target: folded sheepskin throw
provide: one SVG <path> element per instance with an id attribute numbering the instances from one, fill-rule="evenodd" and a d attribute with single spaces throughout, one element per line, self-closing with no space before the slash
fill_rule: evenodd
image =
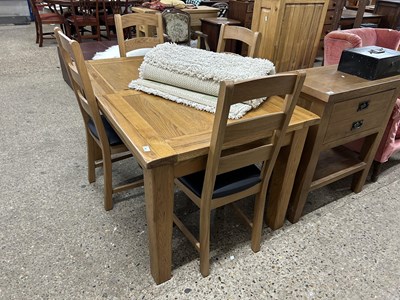
<path id="1" fill-rule="evenodd" d="M 193 48 L 181 46 L 170 43 L 165 43 L 157 46 L 151 50 L 145 55 L 144 60 L 139 70 L 139 79 L 132 81 L 129 85 L 130 88 L 146 92 L 155 95 L 202 110 L 214 113 L 216 109 L 216 105 L 218 97 L 220 82 L 224 80 L 231 80 L 235 81 L 239 80 L 255 78 L 276 73 L 273 63 L 265 59 L 243 57 L 235 54 L 219 53 Z M 261 99 L 256 99 L 233 105 L 230 112 L 229 118 L 233 119 L 237 119 L 241 117 L 250 110 L 260 105 L 266 98 Z"/>

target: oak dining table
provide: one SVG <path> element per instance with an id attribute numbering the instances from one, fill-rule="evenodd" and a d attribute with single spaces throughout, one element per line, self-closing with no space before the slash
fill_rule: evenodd
<path id="1" fill-rule="evenodd" d="M 130 81 L 138 77 L 138 69 L 144 57 L 131 57 L 88 61 L 86 62 L 96 97 L 100 108 L 132 153 L 144 171 L 146 214 L 148 232 L 151 273 L 157 285 L 171 279 L 172 253 L 173 206 L 174 200 L 174 179 L 205 168 L 206 158 L 209 146 L 214 114 L 202 111 L 148 94 L 127 88 Z M 267 206 L 267 224 L 272 228 L 277 228 L 283 225 L 295 175 L 309 126 L 319 124 L 319 116 L 300 107 L 296 107 L 289 126 L 284 146 L 281 150 L 272 179 L 269 200 Z M 243 118 L 248 118 L 277 111 L 282 107 L 283 99 L 279 97 L 271 97 L 259 107 L 247 113 Z"/>

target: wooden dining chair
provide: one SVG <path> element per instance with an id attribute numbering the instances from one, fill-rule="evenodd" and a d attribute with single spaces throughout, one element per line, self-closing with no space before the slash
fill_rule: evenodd
<path id="1" fill-rule="evenodd" d="M 40 48 L 42 47 L 44 38 L 50 38 L 54 39 L 54 31 L 44 32 L 43 29 L 43 25 L 58 25 L 64 27 L 65 18 L 60 14 L 56 12 L 55 7 L 51 7 L 44 3 L 40 3 L 36 0 L 29 0 L 33 15 L 35 20 L 36 38 L 36 43 L 38 43 Z M 48 8 L 50 12 L 40 13 L 38 8 L 39 4 L 42 10 Z"/>
<path id="2" fill-rule="evenodd" d="M 214 7 L 219 9 L 219 11 L 217 15 L 218 18 L 226 18 L 228 13 L 229 7 L 229 6 L 227 2 L 217 2 L 213 4 L 212 3 L 211 7 Z"/>
<path id="3" fill-rule="evenodd" d="M 131 183 L 113 187 L 112 182 L 112 162 L 118 161 L 132 156 L 125 145 L 106 118 L 100 112 L 93 90 L 80 45 L 78 42 L 67 37 L 59 28 L 55 28 L 55 33 L 61 55 L 69 76 L 84 122 L 86 134 L 88 163 L 88 178 L 90 183 L 95 182 L 95 167 L 103 166 L 104 178 L 104 206 L 105 210 L 111 210 L 113 206 L 112 194 L 144 185 L 142 177 Z"/>
<path id="4" fill-rule="evenodd" d="M 261 38 L 261 34 L 258 32 L 254 32 L 247 28 L 240 26 L 232 26 L 224 24 L 220 28 L 220 33 L 217 47 L 216 52 L 224 52 L 227 39 L 228 40 L 234 40 L 239 41 L 248 45 L 247 56 L 252 57 L 256 57 L 260 43 Z"/>
<path id="5" fill-rule="evenodd" d="M 251 195 L 255 195 L 255 202 L 253 220 L 245 219 L 252 229 L 251 247 L 254 252 L 258 252 L 260 247 L 264 210 L 269 180 L 276 160 L 284 139 L 288 125 L 305 78 L 305 72 L 301 71 L 296 72 L 269 76 L 261 78 L 234 82 L 225 80 L 221 84 L 205 170 L 175 179 L 175 183 L 200 209 L 199 240 L 195 237 L 178 217 L 174 213 L 174 222 L 200 253 L 200 271 L 203 276 L 209 276 L 210 223 L 211 210 L 242 199 Z M 276 112 L 252 118 L 247 118 L 233 122 L 227 122 L 231 104 L 264 97 L 280 97 L 275 95 L 284 95 L 283 105 Z M 244 212 L 239 215 L 244 216 Z"/>
<path id="6" fill-rule="evenodd" d="M 94 39 L 100 41 L 101 39 L 100 31 L 99 10 L 99 0 L 70 0 L 71 10 L 71 15 L 67 19 L 67 34 L 70 38 L 74 37 L 78 42 L 82 42 L 82 39 Z M 89 31 L 88 27 L 92 28 Z"/>
<path id="7" fill-rule="evenodd" d="M 132 56 L 136 56 L 132 53 L 136 50 L 144 55 L 143 49 L 149 49 L 155 47 L 155 46 L 164 42 L 162 18 L 161 13 L 150 14 L 133 13 L 124 15 L 116 14 L 115 17 L 115 23 L 120 54 L 120 57 L 127 57 L 127 52 L 131 52 Z M 141 28 L 143 26 L 154 26 L 156 29 L 156 36 L 140 36 Z"/>

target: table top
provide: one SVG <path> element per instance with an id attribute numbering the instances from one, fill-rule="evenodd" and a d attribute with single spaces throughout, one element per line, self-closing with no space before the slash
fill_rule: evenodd
<path id="1" fill-rule="evenodd" d="M 218 12 L 219 10 L 218 8 L 207 6 L 196 6 L 198 7 L 190 8 L 185 8 L 180 10 L 187 12 L 191 14 L 198 14 L 212 12 Z M 159 12 L 159 11 L 154 9 L 143 7 L 132 7 L 132 11 L 140 13 L 152 13 Z"/>
<path id="2" fill-rule="evenodd" d="M 241 21 L 233 19 L 231 19 L 223 17 L 216 17 L 212 18 L 201 18 L 200 20 L 204 22 L 206 22 L 217 25 L 227 24 L 228 25 L 240 25 L 241 23 Z"/>
<path id="3" fill-rule="evenodd" d="M 355 19 L 357 12 L 356 10 L 346 9 L 344 9 L 341 16 L 341 20 L 351 19 Z M 381 15 L 368 12 L 364 12 L 363 19 L 380 18 L 383 16 Z"/>
<path id="4" fill-rule="evenodd" d="M 69 0 L 44 0 L 42 1 L 50 4 L 54 4 L 64 6 L 64 7 L 71 6 L 71 1 Z M 128 4 L 136 3 L 139 1 L 137 0 L 128 0 Z M 78 4 L 79 2 L 79 0 L 74 0 L 74 5 L 75 3 Z M 101 0 L 99 0 L 99 5 L 101 4 Z M 106 0 L 108 1 L 110 0 Z"/>
<path id="5" fill-rule="evenodd" d="M 388 86 L 395 86 L 399 84 L 400 79 L 400 75 L 385 78 L 376 80 L 369 80 L 339 71 L 337 71 L 338 65 L 332 65 L 307 69 L 306 68 L 307 75 L 302 89 L 302 93 L 305 93 L 326 102 L 335 100 L 339 101 L 343 99 L 347 99 L 350 97 L 357 97 L 361 91 L 372 94 L 377 93 L 388 88 Z"/>
<path id="6" fill-rule="evenodd" d="M 129 89 L 128 85 L 130 81 L 138 77 L 138 70 L 143 58 L 132 58 L 87 61 L 88 71 L 92 78 L 92 83 L 101 108 L 119 133 L 142 167 L 151 168 L 165 164 L 178 163 L 206 155 L 208 150 L 214 114 L 202 111 L 155 96 Z M 288 129 L 289 132 L 313 125 L 319 122 L 318 116 L 300 107 L 296 107 Z M 247 113 L 243 118 L 250 118 L 262 114 L 275 112 L 281 110 L 282 102 L 281 97 L 271 97 L 258 108 Z"/>

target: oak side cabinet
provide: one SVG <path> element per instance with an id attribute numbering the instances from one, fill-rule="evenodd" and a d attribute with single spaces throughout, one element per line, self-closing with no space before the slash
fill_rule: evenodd
<path id="1" fill-rule="evenodd" d="M 293 70 L 312 67 L 316 56 L 321 35 L 326 16 L 329 0 L 255 0 L 252 21 L 251 30 L 261 32 L 261 42 L 258 56 L 262 58 L 268 59 L 274 63 L 278 72 Z"/>
<path id="2" fill-rule="evenodd" d="M 320 116 L 321 120 L 319 124 L 310 128 L 306 140 L 297 172 L 287 213 L 288 220 L 293 223 L 297 222 L 301 216 L 309 191 L 316 189 L 345 177 L 352 175 L 353 179 L 351 188 L 356 193 L 361 191 L 396 100 L 400 92 L 400 75 L 376 80 L 368 80 L 337 71 L 337 65 L 306 69 L 306 78 L 299 99 L 299 105 Z M 342 145 L 361 138 L 365 138 L 360 154 L 351 151 Z"/>

